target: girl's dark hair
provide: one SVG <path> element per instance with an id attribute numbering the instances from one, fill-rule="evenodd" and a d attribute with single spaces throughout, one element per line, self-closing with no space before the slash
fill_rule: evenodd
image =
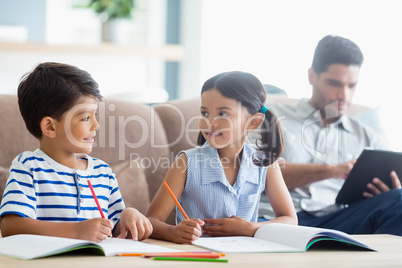
<path id="1" fill-rule="evenodd" d="M 76 67 L 66 64 L 51 62 L 46 62 L 38 65 L 32 72 L 27 74 L 22 77 L 18 89 L 18 102 L 20 111 L 29 132 L 37 138 L 42 138 L 42 133 L 40 123 L 43 118 L 47 116 L 51 117 L 57 120 L 61 119 L 63 114 L 72 108 L 76 101 L 82 96 L 86 95 L 95 97 L 100 100 L 103 99 L 98 89 L 98 85 L 94 80 L 89 73 Z"/>
<path id="2" fill-rule="evenodd" d="M 201 94 L 209 90 L 214 89 L 218 90 L 224 97 L 230 98 L 240 102 L 242 106 L 246 108 L 251 115 L 261 111 L 266 99 L 266 93 L 264 87 L 257 77 L 249 73 L 237 71 L 232 71 L 219 74 L 207 80 L 204 84 L 202 88 Z M 276 116 L 269 110 L 265 112 L 265 118 L 261 127 L 261 137 L 256 142 L 258 149 L 263 155 L 254 159 L 254 163 L 259 166 L 267 166 L 275 162 L 282 154 L 284 147 L 284 142 L 282 130 Z M 200 131 L 198 138 L 197 144 L 201 145 L 205 143 L 205 139 Z"/>

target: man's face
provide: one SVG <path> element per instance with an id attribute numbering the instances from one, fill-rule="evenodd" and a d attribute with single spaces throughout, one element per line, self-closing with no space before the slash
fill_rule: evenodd
<path id="1" fill-rule="evenodd" d="M 313 92 L 311 100 L 311 104 L 313 107 L 322 111 L 325 109 L 328 114 L 328 109 L 330 109 L 332 115 L 337 114 L 339 117 L 344 114 L 351 105 L 358 80 L 360 70 L 360 66 L 352 65 L 348 66 L 341 64 L 333 64 L 328 67 L 327 71 L 318 74 L 311 68 L 309 71 L 309 81 L 313 88 Z"/>

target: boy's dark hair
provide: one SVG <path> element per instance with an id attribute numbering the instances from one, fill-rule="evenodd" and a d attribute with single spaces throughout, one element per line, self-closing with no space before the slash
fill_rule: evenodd
<path id="1" fill-rule="evenodd" d="M 264 87 L 257 77 L 249 73 L 237 71 L 232 71 L 219 74 L 207 80 L 204 84 L 202 88 L 201 94 L 208 90 L 215 89 L 219 91 L 224 97 L 230 98 L 240 102 L 242 106 L 246 108 L 251 115 L 261 111 L 266 99 L 266 93 Z M 267 166 L 273 163 L 281 156 L 284 147 L 283 134 L 279 122 L 274 114 L 269 109 L 265 114 L 265 118 L 262 124 L 260 142 L 258 149 L 263 153 L 263 157 L 255 158 L 254 163 L 259 166 Z M 205 139 L 200 131 L 198 138 L 197 144 L 201 145 L 205 143 Z M 256 143 L 258 144 L 258 139 Z"/>
<path id="2" fill-rule="evenodd" d="M 63 114 L 72 108 L 74 104 L 81 96 L 88 95 L 93 96 L 100 100 L 102 100 L 97 84 L 89 73 L 76 67 L 66 64 L 51 62 L 40 63 L 31 73 L 25 74 L 21 79 L 18 89 L 18 102 L 20 111 L 29 132 L 38 139 L 42 137 L 42 133 L 40 125 L 41 120 L 47 116 L 51 117 L 57 120 L 61 120 Z"/>
<path id="3" fill-rule="evenodd" d="M 312 67 L 317 74 L 327 71 L 328 66 L 332 64 L 343 64 L 347 66 L 354 65 L 361 67 L 364 59 L 363 55 L 359 47 L 355 43 L 348 39 L 338 36 L 327 35 L 318 42 L 313 58 Z"/>

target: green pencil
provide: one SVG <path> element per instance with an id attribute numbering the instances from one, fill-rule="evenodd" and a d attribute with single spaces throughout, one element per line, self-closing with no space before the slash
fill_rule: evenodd
<path id="1" fill-rule="evenodd" d="M 163 260 L 180 261 L 194 261 L 219 262 L 228 262 L 228 260 L 226 259 L 218 259 L 202 258 L 198 258 L 174 257 L 155 257 L 152 259 L 157 260 Z"/>

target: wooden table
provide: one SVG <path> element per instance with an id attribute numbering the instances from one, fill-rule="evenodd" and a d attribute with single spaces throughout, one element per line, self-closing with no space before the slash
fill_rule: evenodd
<path id="1" fill-rule="evenodd" d="M 357 251 L 321 250 L 311 249 L 304 253 L 264 253 L 242 254 L 227 254 L 228 263 L 187 262 L 179 261 L 157 261 L 140 257 L 109 257 L 81 255 L 69 255 L 49 257 L 40 259 L 25 261 L 15 259 L 3 256 L 0 256 L 0 267 L 28 267 L 32 268 L 57 267 L 106 267 L 110 268 L 119 267 L 183 267 L 241 267 L 251 268 L 262 267 L 266 268 L 277 267 L 370 267 L 402 267 L 402 237 L 389 235 L 356 235 L 355 237 L 378 251 L 377 252 Z M 187 251 L 203 251 L 199 248 L 191 245 L 181 245 L 163 241 L 148 239 L 144 242 Z"/>

